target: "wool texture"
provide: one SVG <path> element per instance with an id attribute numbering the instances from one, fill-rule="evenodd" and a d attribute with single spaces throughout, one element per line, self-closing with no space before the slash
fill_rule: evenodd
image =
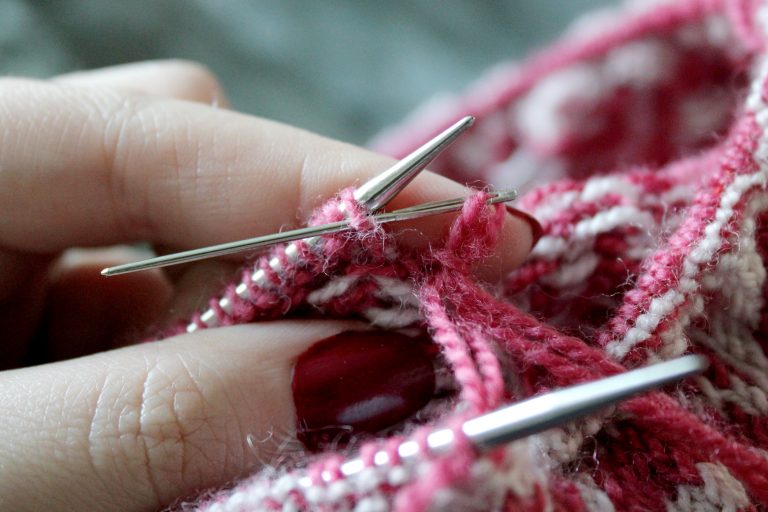
<path id="1" fill-rule="evenodd" d="M 291 315 L 363 319 L 383 329 L 425 329 L 438 346 L 457 392 L 388 434 L 266 469 L 182 508 L 213 512 L 269 510 L 375 511 L 468 510 L 768 510 L 768 327 L 766 261 L 768 254 L 768 89 L 768 6 L 752 0 L 682 0 L 627 3 L 623 8 L 599 11 L 574 24 L 561 41 L 523 64 L 498 66 L 462 95 L 437 99 L 373 142 L 376 149 L 400 158 L 462 115 L 477 116 L 475 127 L 446 151 L 432 169 L 458 180 L 502 188 L 516 185 L 524 192 L 517 206 L 540 220 L 544 232 L 528 259 L 499 285 L 477 282 L 470 269 L 493 252 L 505 214 L 501 206 L 485 206 L 486 192 L 470 195 L 440 249 L 407 252 L 369 218 L 347 189 L 317 211 L 309 224 L 352 218 L 354 231 L 325 238 L 316 246 L 299 242 L 297 251 L 279 247 L 245 267 L 240 278 L 211 300 L 210 309 L 177 326 L 179 332 Z M 580 420 L 480 455 L 460 432 L 461 422 L 510 402 L 689 353 L 706 355 L 711 365 L 704 375 L 628 401 Z M 425 439 L 441 428 L 453 429 L 454 441 L 448 452 L 432 453 Z M 395 449 L 402 442 L 415 441 L 419 455 L 404 460 Z M 346 477 L 341 465 L 354 459 L 359 470 Z"/>

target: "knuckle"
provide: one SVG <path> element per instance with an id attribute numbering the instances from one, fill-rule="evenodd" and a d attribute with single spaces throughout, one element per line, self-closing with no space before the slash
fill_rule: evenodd
<path id="1" fill-rule="evenodd" d="M 187 75 L 191 79 L 207 82 L 218 82 L 217 78 L 210 68 L 204 64 L 194 60 L 177 59 L 169 61 L 170 65 L 175 67 L 178 71 Z"/>
<path id="2" fill-rule="evenodd" d="M 120 95 L 108 102 L 98 113 L 103 130 L 103 177 L 116 229 L 127 239 L 163 239 L 180 235 L 167 230 L 169 225 L 188 226 L 186 220 L 180 215 L 189 196 L 194 195 L 201 177 L 199 172 L 203 152 L 191 121 L 184 115 L 179 115 L 172 105 L 152 98 L 136 95 Z"/>
<path id="3" fill-rule="evenodd" d="M 135 179 L 134 159 L 143 157 L 153 146 L 157 133 L 152 124 L 153 108 L 144 98 L 128 95 L 118 95 L 105 101 L 95 109 L 103 127 L 102 151 L 103 155 L 103 174 L 118 229 L 127 236 L 134 238 L 147 238 L 153 231 L 151 217 L 148 213 L 148 196 L 151 180 Z"/>
<path id="4" fill-rule="evenodd" d="M 223 88 L 219 79 L 216 75 L 210 68 L 203 64 L 195 61 L 187 60 L 174 60 L 169 62 L 169 66 L 173 68 L 176 74 L 181 80 L 190 84 L 195 88 L 204 92 L 212 100 L 223 96 Z"/>
<path id="5" fill-rule="evenodd" d="M 232 457 L 227 452 L 226 434 L 227 422 L 216 416 L 215 407 L 200 385 L 200 378 L 181 356 L 148 361 L 141 375 L 132 374 L 130 382 L 112 383 L 102 393 L 92 429 L 91 446 L 98 450 L 91 455 L 96 467 L 108 465 L 123 473 L 118 480 L 130 479 L 141 482 L 146 493 L 157 503 L 165 503 L 174 498 L 179 489 L 193 488 L 209 484 L 210 475 L 224 472 L 224 466 Z"/>
<path id="6" fill-rule="evenodd" d="M 201 467 L 216 463 L 212 458 L 214 446 L 224 451 L 218 438 L 209 404 L 196 377 L 180 356 L 169 360 L 164 360 L 162 364 L 156 364 L 148 371 L 144 384 L 137 434 L 144 451 L 148 476 L 158 489 L 178 479 L 186 482 L 199 480 Z"/>

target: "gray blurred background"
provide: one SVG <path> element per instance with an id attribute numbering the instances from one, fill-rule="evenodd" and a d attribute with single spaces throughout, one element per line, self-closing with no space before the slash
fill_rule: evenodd
<path id="1" fill-rule="evenodd" d="M 385 2 L 342 0 L 329 1 L 293 0 L 151 0 L 129 1 L 81 0 L 0 0 L 0 74 L 44 77 L 64 72 L 148 59 L 181 58 L 203 62 L 220 77 L 235 109 L 285 122 L 354 143 L 363 144 L 379 130 L 402 119 L 413 108 L 439 92 L 459 92 L 488 68 L 502 60 L 517 59 L 556 37 L 574 17 L 591 8 L 616 3 L 610 0 L 525 0 L 491 1 L 453 0 L 401 0 Z"/>

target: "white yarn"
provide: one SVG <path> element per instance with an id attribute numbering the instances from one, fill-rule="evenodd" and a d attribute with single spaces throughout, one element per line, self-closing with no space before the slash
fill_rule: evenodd
<path id="1" fill-rule="evenodd" d="M 628 330 L 623 339 L 609 343 L 606 349 L 615 359 L 621 359 L 637 344 L 649 338 L 660 322 L 686 300 L 688 294 L 696 290 L 699 285 L 695 279 L 702 265 L 710 261 L 722 243 L 721 231 L 734 213 L 733 208 L 747 191 L 757 186 L 764 186 L 768 177 L 768 166 L 763 165 L 757 173 L 737 176 L 727 188 L 721 197 L 715 220 L 705 228 L 703 239 L 698 242 L 696 247 L 686 257 L 683 264 L 683 272 L 679 280 L 679 286 L 669 290 L 659 297 L 652 299 L 647 312 L 637 317 L 634 327 Z"/>
<path id="2" fill-rule="evenodd" d="M 704 483 L 700 486 L 677 486 L 677 499 L 673 502 L 668 500 L 666 509 L 670 512 L 686 512 L 690 511 L 715 512 L 735 512 L 750 506 L 750 501 L 742 484 L 732 476 L 724 466 L 718 463 L 697 463 L 696 467 Z"/>
<path id="3" fill-rule="evenodd" d="M 729 402 L 737 405 L 748 414 L 756 416 L 765 415 L 768 410 L 768 401 L 764 392 L 758 388 L 753 386 L 749 386 L 740 379 L 732 377 L 728 379 L 732 387 L 729 389 L 720 389 L 715 387 L 709 380 L 701 378 L 696 380 L 703 394 L 716 409 L 723 410 L 724 403 Z"/>
<path id="4" fill-rule="evenodd" d="M 296 503 L 292 500 L 287 500 L 289 501 L 284 502 L 282 506 L 282 512 L 299 512 L 300 510 L 298 504 Z"/>
<path id="5" fill-rule="evenodd" d="M 352 490 L 352 486 L 344 479 L 340 479 L 333 482 L 328 485 L 327 497 L 330 502 L 341 502 L 345 496 L 351 495 Z"/>
<path id="6" fill-rule="evenodd" d="M 583 220 L 574 225 L 573 232 L 568 238 L 553 236 L 543 236 L 532 251 L 532 255 L 541 259 L 552 260 L 556 259 L 567 251 L 572 253 L 572 246 L 578 242 L 591 241 L 598 235 L 620 227 L 633 226 L 643 230 L 652 230 L 657 226 L 649 212 L 640 211 L 636 207 L 621 205 L 599 212 L 592 217 Z"/>
<path id="7" fill-rule="evenodd" d="M 360 500 L 354 508 L 354 512 L 387 512 L 389 509 L 389 504 L 386 498 L 381 495 L 371 495 L 373 496 L 368 496 Z"/>
<path id="8" fill-rule="evenodd" d="M 574 102 L 592 104 L 601 99 L 604 87 L 599 75 L 599 70 L 596 65 L 580 63 L 552 73 L 543 79 L 517 104 L 515 119 L 522 136 L 526 139 L 526 146 L 547 148 L 561 140 L 564 134 L 575 128 L 574 120 L 566 118 L 563 107 L 567 104 Z M 585 129 L 589 131 L 586 126 L 580 126 L 579 133 L 586 137 Z"/>
<path id="9" fill-rule="evenodd" d="M 420 307 L 420 303 L 414 291 L 411 283 L 406 281 L 382 276 L 373 276 L 380 288 L 374 294 L 381 299 L 399 302 L 401 306 Z"/>
<path id="10" fill-rule="evenodd" d="M 552 429 L 535 437 L 539 450 L 544 454 L 554 463 L 558 465 L 567 464 L 579 455 L 584 439 L 599 432 L 603 426 L 603 420 L 614 412 L 614 408 L 610 408 L 578 422 L 572 422 L 562 427 Z"/>
<path id="11" fill-rule="evenodd" d="M 757 326 L 763 305 L 762 290 L 766 275 L 762 260 L 757 251 L 755 236 L 756 225 L 753 219 L 768 207 L 768 197 L 760 195 L 751 200 L 745 209 L 743 226 L 737 236 L 739 243 L 738 251 L 720 256 L 716 269 L 701 276 L 701 283 L 704 291 L 717 291 L 718 301 L 710 306 L 706 315 L 714 320 L 709 323 L 715 331 L 711 333 L 703 333 L 694 327 L 690 333 L 699 342 L 714 349 L 719 355 L 737 367 L 746 360 L 738 355 L 729 358 L 717 345 L 724 345 L 727 338 L 736 336 L 730 349 L 738 350 L 749 345 L 752 334 L 744 331 L 743 325 Z M 670 323 L 660 335 L 664 345 L 658 350 L 658 355 L 665 359 L 678 356 L 687 350 L 686 334 L 692 318 L 696 318 L 704 313 L 704 299 L 700 294 L 689 298 L 689 303 L 680 310 L 675 321 Z M 728 335 L 718 331 L 727 326 L 737 327 L 740 333 Z M 752 351 L 761 352 L 758 358 L 766 359 L 759 347 L 754 347 Z M 723 214 L 718 211 L 719 218 L 724 219 Z M 712 340 L 718 340 L 716 344 L 712 346 Z"/>
<path id="12" fill-rule="evenodd" d="M 639 186 L 627 180 L 627 177 L 617 176 L 592 178 L 585 183 L 578 200 L 585 202 L 593 202 L 598 200 L 609 194 L 614 195 L 619 195 L 636 203 L 644 192 Z"/>
<path id="13" fill-rule="evenodd" d="M 691 336 L 696 342 L 713 350 L 718 357 L 741 373 L 747 376 L 760 388 L 768 393 L 768 359 L 750 330 L 736 320 L 727 318 L 727 312 L 724 311 L 713 315 L 710 333 L 699 329 L 692 329 Z"/>
<path id="14" fill-rule="evenodd" d="M 386 480 L 379 468 L 371 467 L 367 467 L 358 473 L 353 480 L 353 483 L 360 493 L 367 493 L 371 492 L 381 485 L 382 482 Z"/>
<path id="15" fill-rule="evenodd" d="M 593 274 L 599 262 L 598 256 L 592 252 L 586 252 L 573 262 L 565 262 L 559 266 L 557 270 L 552 273 L 542 277 L 540 281 L 551 286 L 559 288 L 567 288 L 585 282 L 589 276 Z"/>
<path id="16" fill-rule="evenodd" d="M 615 507 L 606 493 L 598 487 L 592 477 L 585 473 L 578 473 L 574 478 L 574 482 L 587 509 L 592 512 L 615 512 Z"/>
<path id="17" fill-rule="evenodd" d="M 387 309 L 375 307 L 366 309 L 362 315 L 372 324 L 379 327 L 393 329 L 406 327 L 418 322 L 422 319 L 421 313 L 417 309 L 396 307 Z"/>
<path id="18" fill-rule="evenodd" d="M 345 276 L 338 276 L 331 280 L 322 287 L 313 291 L 307 296 L 307 300 L 310 304 L 318 306 L 346 293 L 348 289 L 363 276 L 351 275 L 347 275 Z"/>
<path id="19" fill-rule="evenodd" d="M 743 484 L 733 477 L 726 467 L 719 463 L 710 463 L 702 462 L 695 465 L 704 482 L 704 488 L 705 494 L 711 502 L 723 506 L 723 509 L 734 510 L 749 506 L 750 502 Z"/>
<path id="20" fill-rule="evenodd" d="M 406 483 L 411 477 L 410 471 L 406 467 L 402 466 L 396 466 L 391 469 L 387 475 L 387 482 L 391 485 L 400 486 Z"/>
<path id="21" fill-rule="evenodd" d="M 677 64 L 677 56 L 669 46 L 658 40 L 646 39 L 617 47 L 607 54 L 603 68 L 604 78 L 613 85 L 626 84 L 638 87 L 649 87 L 660 81 L 669 79 Z"/>

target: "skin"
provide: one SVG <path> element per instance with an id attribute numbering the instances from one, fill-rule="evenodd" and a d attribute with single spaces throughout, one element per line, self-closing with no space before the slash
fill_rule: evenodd
<path id="1" fill-rule="evenodd" d="M 220 260 L 105 279 L 97 273 L 101 268 L 147 256 L 127 245 L 144 240 L 160 251 L 175 251 L 253 236 L 300 225 L 311 210 L 340 189 L 384 170 L 393 162 L 386 157 L 281 124 L 232 112 L 215 76 L 198 64 L 163 60 L 67 75 L 47 81 L 0 78 L 0 328 L 2 332 L 0 386 L 0 510 L 155 510 L 197 490 L 225 483 L 266 463 L 279 451 L 289 453 L 295 417 L 290 390 L 291 369 L 297 356 L 318 340 L 361 325 L 336 321 L 279 321 L 207 330 L 158 342 L 118 348 L 159 322 L 191 312 L 202 304 L 231 274 L 237 260 Z M 522 220 L 508 215 L 496 255 L 477 271 L 482 279 L 495 280 L 519 264 L 531 247 L 531 230 Z M 425 171 L 392 203 L 394 208 L 467 194 L 461 185 Z M 414 246 L 438 243 L 451 219 L 450 214 L 398 227 L 401 243 Z"/>

